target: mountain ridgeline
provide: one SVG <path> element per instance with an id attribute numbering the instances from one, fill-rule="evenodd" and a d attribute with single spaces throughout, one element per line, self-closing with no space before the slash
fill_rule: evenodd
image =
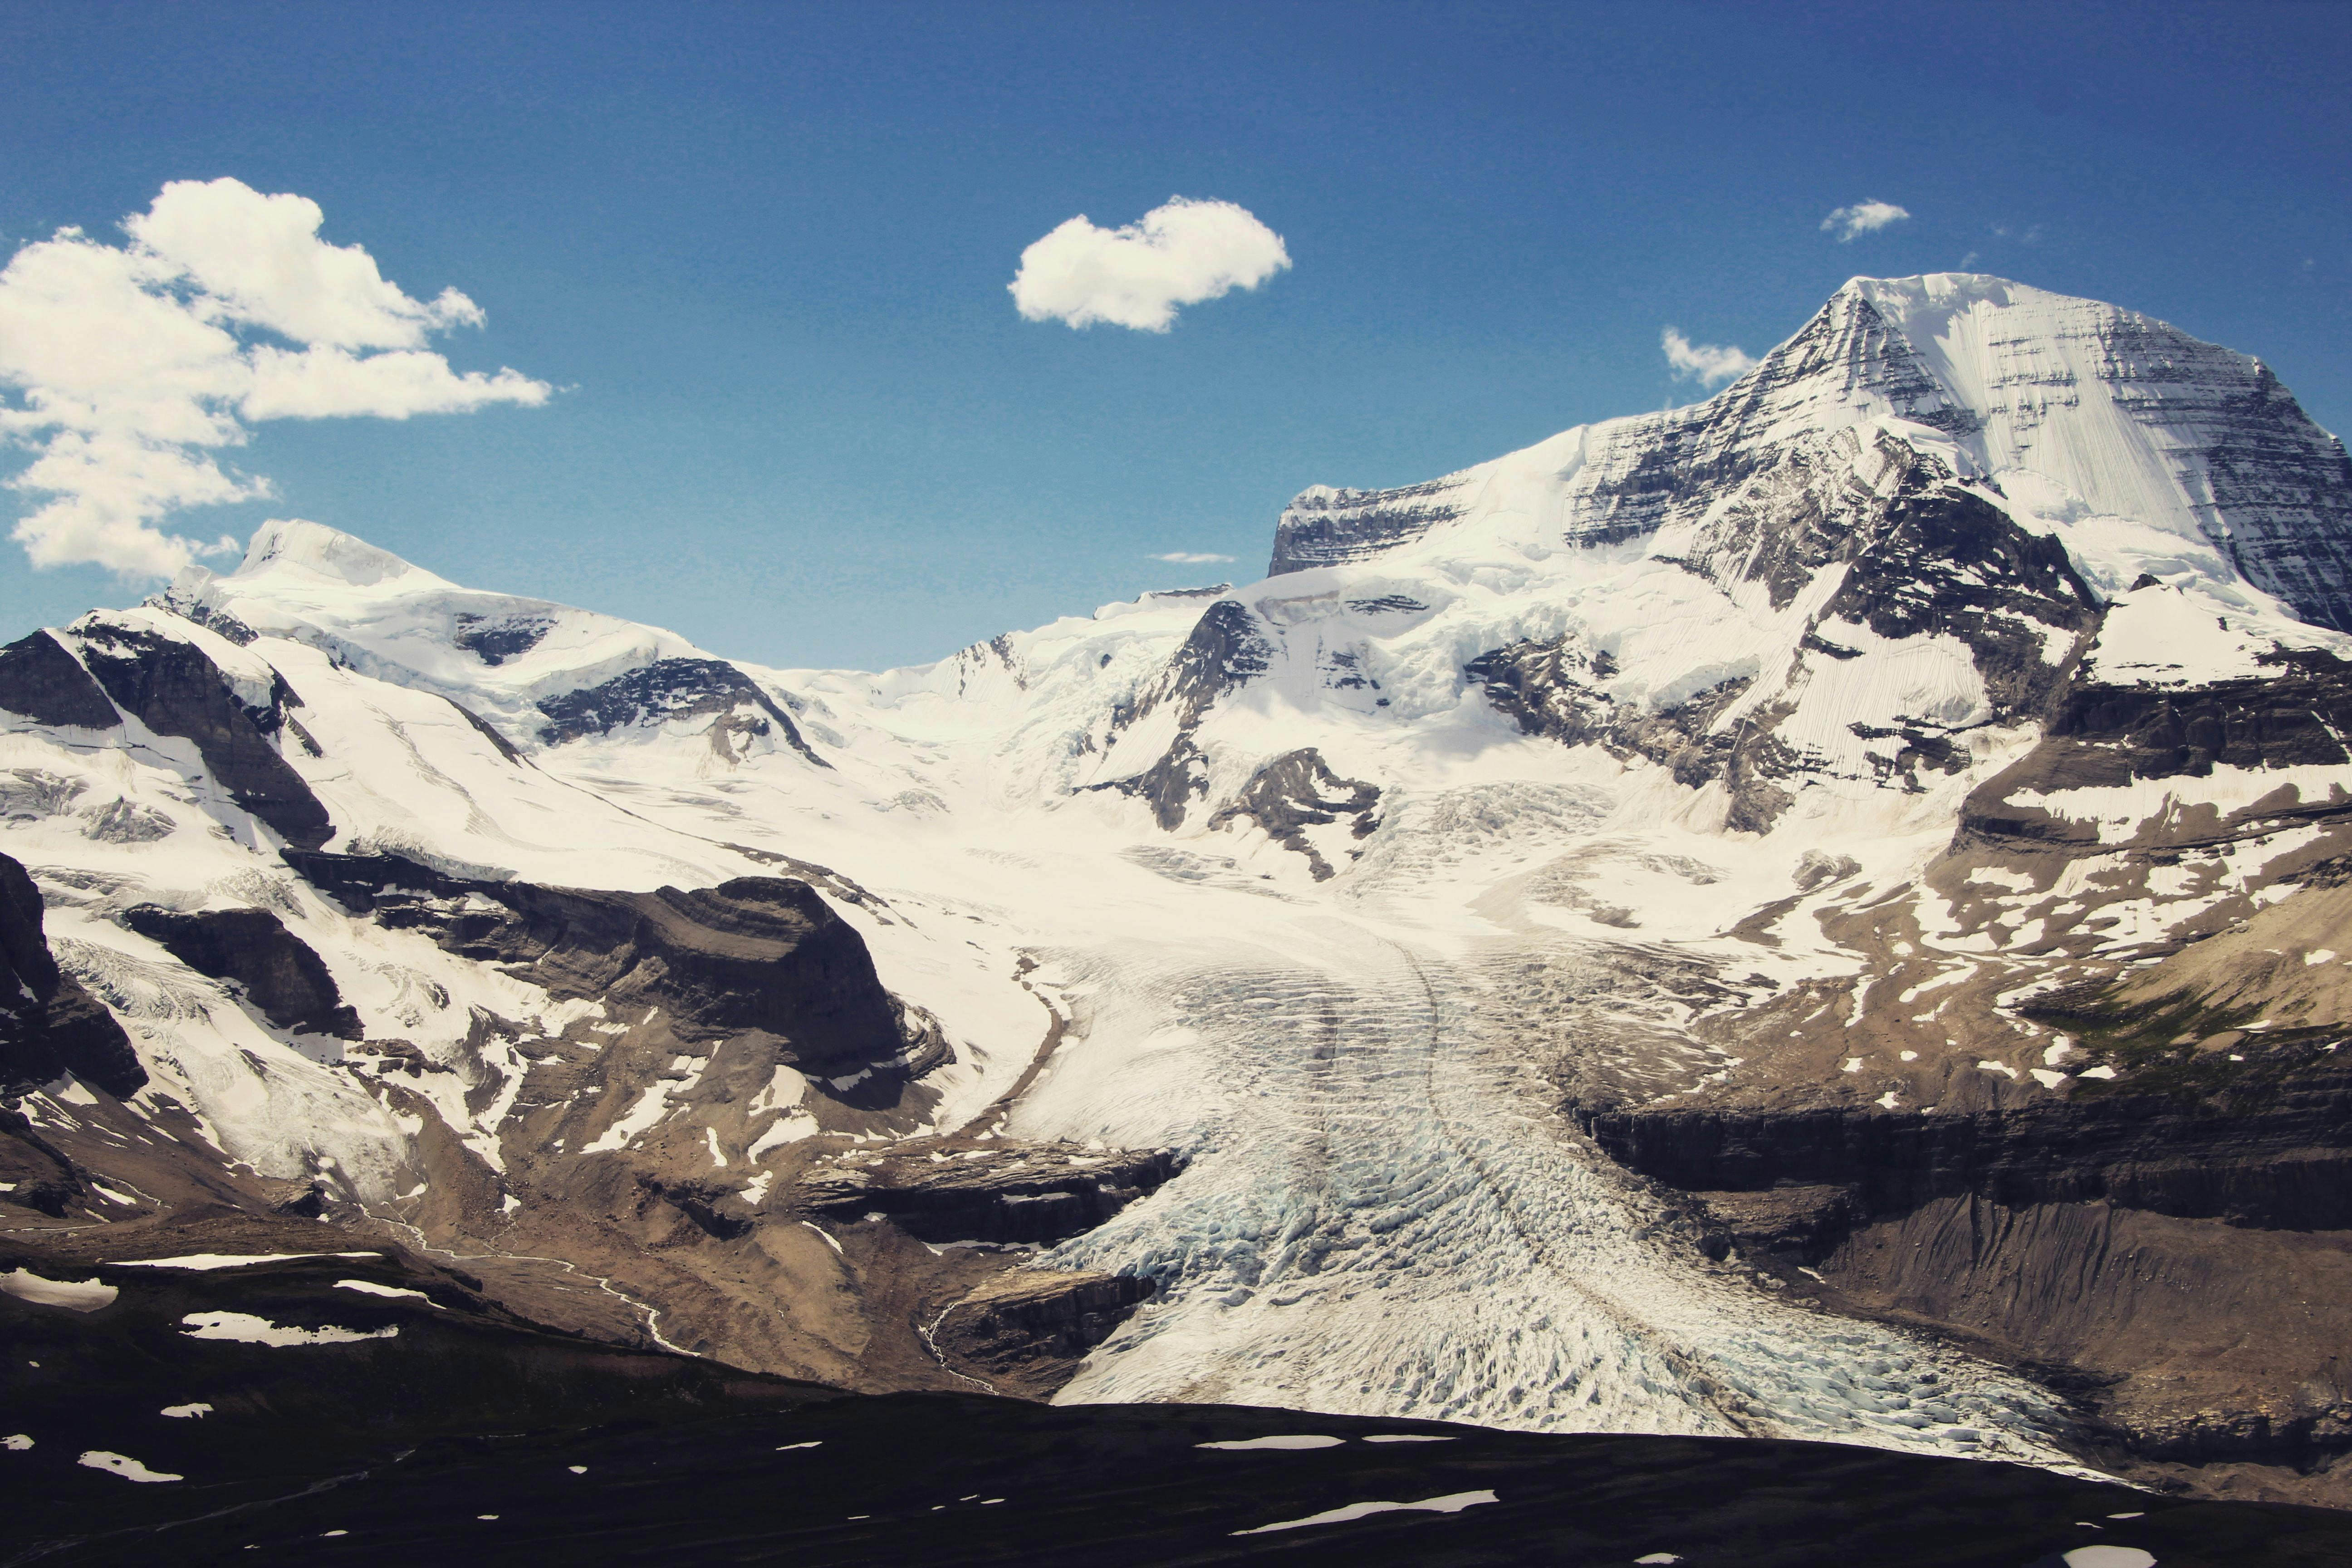
<path id="1" fill-rule="evenodd" d="M 1264 580 L 1148 594 L 905 670 L 768 669 L 598 612 L 468 588 L 315 522 L 265 523 L 240 565 L 0 648 L 0 934 L 18 999 L 0 1007 L 0 1206 L 33 1264 L 200 1251 L 390 1247 L 464 1258 L 467 1310 L 837 1389 L 988 1391 L 1073 1402 L 1210 1401 L 1523 1428 L 1788 1437 L 2115 1470 L 2175 1491 L 2352 1504 L 2352 465 L 2261 363 L 2126 310 L 1971 274 L 1851 282 L 1749 373 L 1702 404 L 1589 426 L 1425 484 L 1304 490 L 1281 515 Z"/>

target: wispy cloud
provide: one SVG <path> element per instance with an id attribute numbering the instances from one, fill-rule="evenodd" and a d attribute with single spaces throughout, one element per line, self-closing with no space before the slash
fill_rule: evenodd
<path id="1" fill-rule="evenodd" d="M 1820 224 L 1821 231 L 1835 233 L 1840 243 L 1849 243 L 1863 234 L 1882 229 L 1896 222 L 1906 220 L 1912 216 L 1903 206 L 1873 199 L 1833 209 Z"/>
<path id="2" fill-rule="evenodd" d="M 1213 552 L 1172 552 L 1150 555 L 1150 559 L 1161 563 L 1183 564 L 1230 563 L 1236 559 L 1232 555 Z"/>
<path id="3" fill-rule="evenodd" d="M 205 545 L 163 530 L 175 511 L 270 495 L 268 479 L 225 470 L 215 453 L 246 443 L 254 421 L 363 416 L 391 418 L 545 401 L 552 388 L 511 370 L 459 373 L 425 346 L 433 335 L 483 322 L 481 308 L 455 289 L 419 301 L 383 277 L 366 250 L 321 241 L 322 209 L 299 195 L 263 195 L 234 179 L 168 183 L 148 210 L 123 220 L 127 244 L 111 246 L 72 227 L 17 249 L 0 276 L 0 436 L 36 453 L 9 487 L 51 497 L 12 531 L 37 566 L 97 563 L 131 577 L 170 574 L 195 556 L 236 548 L 231 538 Z"/>
<path id="4" fill-rule="evenodd" d="M 1292 264 L 1281 237 L 1243 207 L 1226 201 L 1189 199 L 1179 196 L 1123 228 L 1099 229 L 1083 215 L 1071 218 L 1024 249 L 1015 279 L 1008 287 L 1024 319 L 1034 321 L 1059 320 L 1076 329 L 1100 322 L 1153 332 L 1168 331 L 1179 308 L 1221 297 L 1234 288 L 1254 289 Z"/>
<path id="5" fill-rule="evenodd" d="M 1668 325 L 1662 332 L 1662 347 L 1675 379 L 1696 379 L 1704 387 L 1714 387 L 1734 379 L 1755 368 L 1759 362 L 1735 345 L 1693 344 L 1676 329 Z"/>

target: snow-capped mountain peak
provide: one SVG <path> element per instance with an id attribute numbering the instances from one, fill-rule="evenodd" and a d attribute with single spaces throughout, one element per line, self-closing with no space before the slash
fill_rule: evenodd
<path id="1" fill-rule="evenodd" d="M 396 555 L 344 531 L 305 520 L 269 520 L 257 530 L 234 576 L 247 583 L 268 579 L 310 579 L 322 585 L 380 589 L 389 584 L 401 594 L 447 590 L 455 585 Z"/>
<path id="2" fill-rule="evenodd" d="M 1294 500 L 1278 529 L 1271 574 L 1369 557 L 1439 528 L 1468 525 L 1535 500 L 1554 542 L 1607 546 L 1690 521 L 1761 476 L 1809 462 L 1839 430 L 1885 421 L 1906 425 L 1961 478 L 1990 478 L 2030 527 L 2062 532 L 2084 574 L 2118 591 L 2141 575 L 2250 585 L 2315 625 L 2352 630 L 2352 470 L 2340 442 L 2312 423 L 2263 363 L 2136 312 L 1982 275 L 1945 273 L 1902 279 L 1854 279 L 1748 374 L 1698 405 L 1580 426 L 1521 452 L 1423 484 L 1376 491 L 1312 488 Z"/>

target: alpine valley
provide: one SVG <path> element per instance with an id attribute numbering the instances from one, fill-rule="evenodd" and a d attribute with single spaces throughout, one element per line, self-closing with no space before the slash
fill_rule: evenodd
<path id="1" fill-rule="evenodd" d="M 12 1324 L 237 1272 L 125 1268 L 135 1260 L 365 1255 L 360 1282 L 184 1318 L 209 1357 L 496 1320 L 583 1363 L 636 1346 L 672 1380 L 758 1376 L 870 1393 L 1005 1393 L 1059 1404 L 1257 1406 L 1540 1432 L 1800 1439 L 2105 1473 L 2181 1496 L 2352 1505 L 2352 464 L 2261 363 L 2128 310 L 1978 275 L 1852 281 L 1742 379 L 1701 404 L 1576 428 L 1483 466 L 1398 489 L 1308 489 L 1281 515 L 1261 581 L 1150 594 L 887 673 L 758 668 L 598 612 L 466 587 L 318 523 L 268 522 L 233 573 L 190 570 L 138 609 L 94 612 L 0 650 L 0 1289 Z"/>

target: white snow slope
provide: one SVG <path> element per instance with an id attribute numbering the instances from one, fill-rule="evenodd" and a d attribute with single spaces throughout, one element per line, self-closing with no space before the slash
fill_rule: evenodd
<path id="1" fill-rule="evenodd" d="M 1064 1399 L 1218 1399 L 1546 1428 L 1780 1434 L 2051 1461 L 2054 1406 L 2023 1381 L 1900 1333 L 1787 1306 L 1657 1233 L 1660 1204 L 1567 1131 L 1532 1074 L 1538 1056 L 1580 1048 L 1553 997 L 1630 952 L 1707 970 L 1734 989 L 1859 971 L 1809 916 L 1828 897 L 1910 882 L 1948 844 L 1961 799 L 2035 742 L 2032 722 L 2000 710 L 1968 642 L 1944 630 L 1894 637 L 1826 616 L 1851 567 L 1818 563 L 1780 601 L 1740 553 L 1807 496 L 1857 506 L 1921 481 L 1978 498 L 2064 552 L 2109 610 L 2095 637 L 2032 623 L 2052 672 L 2080 655 L 2112 679 L 2210 681 L 2281 646 L 2352 654 L 2327 605 L 2342 598 L 2346 520 L 2230 461 L 2250 404 L 2275 392 L 2273 464 L 2343 461 L 2256 364 L 2124 311 L 1977 276 L 1853 282 L 1753 374 L 1696 407 L 1583 427 L 1410 492 L 1307 491 L 1285 516 L 1276 576 L 1234 589 L 1150 595 L 885 674 L 735 667 L 745 689 L 698 703 L 677 672 L 714 658 L 669 633 L 564 606 L 468 590 L 318 524 L 268 523 L 233 574 L 187 574 L 155 607 L 85 618 L 65 646 L 125 625 L 197 644 L 254 702 L 282 681 L 313 744 L 279 746 L 332 816 L 331 851 L 394 851 L 458 874 L 613 889 L 711 885 L 786 854 L 854 878 L 890 911 L 842 900 L 891 988 L 941 1017 L 959 1049 L 934 1125 L 954 1129 L 1009 1089 L 1037 1047 L 1044 995 L 1075 1026 L 1012 1116 L 1013 1132 L 1181 1148 L 1185 1174 L 1053 1260 L 1154 1275 L 1158 1297 L 1094 1356 Z M 342 912 L 279 862 L 277 836 L 216 788 L 190 743 L 143 731 L 47 729 L 0 712 L 1 847 L 36 872 L 62 960 L 124 1019 L 163 1093 L 194 1108 L 226 1154 L 274 1175 L 324 1174 L 369 1204 L 411 1190 L 415 1131 L 330 1043 L 285 1037 L 111 918 L 132 902 L 271 908 L 318 951 L 362 1016 L 457 1069 L 419 1080 L 441 1116 L 492 1163 L 522 1063 L 467 1040 L 477 1008 L 555 1034 L 577 1016 L 516 979 Z M 1711 736 L 1767 723 L 1797 760 L 1769 831 L 1733 830 L 1731 782 L 1688 783 L 1641 754 L 1521 732 L 1464 666 L 1519 642 L 1559 643 L 1619 713 L 1655 716 L 1744 679 L 1706 721 Z M 1229 805 L 1270 761 L 1309 746 L 1339 779 L 1378 786 L 1377 806 L 1301 829 L 1332 876 Z M 1885 734 L 1911 725 L 1950 737 L 1958 770 L 1888 788 Z M 1761 947 L 1731 927 L 1790 892 L 1809 854 L 1856 868 L 1804 895 Z M 1187 675 L 1182 651 L 1213 605 L 1250 645 L 1215 680 Z M 1628 994 L 1624 1022 L 1671 1036 L 1698 1009 Z M 1678 1047 L 1693 1090 L 1738 1065 L 1693 1041 Z M 557 734 L 549 713 L 586 692 L 604 727 Z M 1185 784 L 1154 815 L 1148 780 L 1173 757 Z M 764 1193 L 754 1157 L 724 1175 Z"/>

